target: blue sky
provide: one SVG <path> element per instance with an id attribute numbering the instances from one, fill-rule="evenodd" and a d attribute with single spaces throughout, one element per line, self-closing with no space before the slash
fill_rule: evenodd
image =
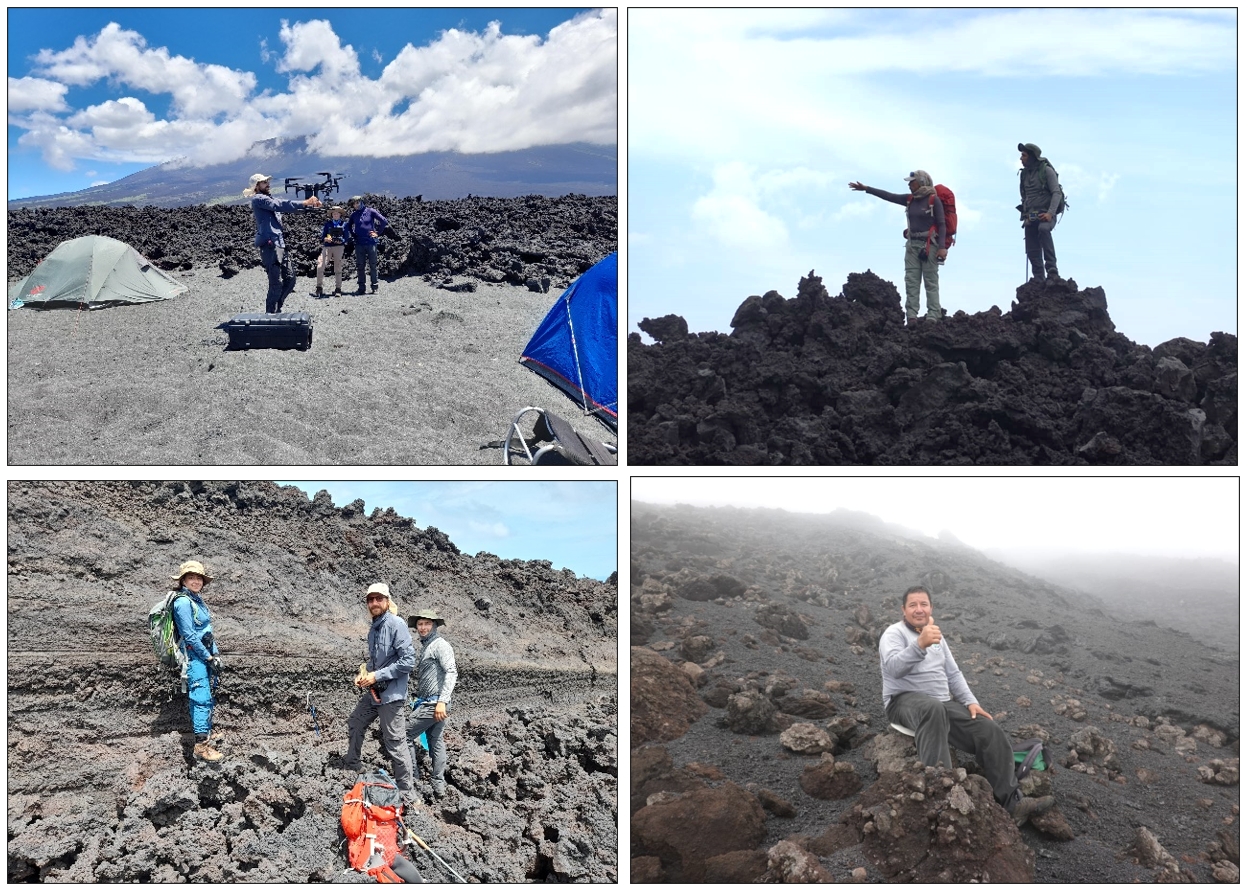
<path id="1" fill-rule="evenodd" d="M 431 151 L 491 152 L 578 141 L 615 144 L 617 120 L 616 10 L 544 9 L 82 9 L 8 9 L 9 89 L 9 199 L 76 190 L 182 156 L 206 164 L 239 158 L 253 142 L 276 137 L 307 136 L 324 153 L 380 156 Z"/>
<path id="2" fill-rule="evenodd" d="M 799 279 L 813 268 L 835 295 L 850 273 L 870 269 L 903 289 L 904 209 L 847 187 L 853 180 L 900 194 L 907 172 L 921 167 L 955 190 L 961 233 L 941 274 L 942 306 L 949 312 L 1007 308 L 1025 274 L 1017 176 L 1020 141 L 1037 143 L 1059 172 L 1071 207 L 1054 232 L 1060 273 L 1084 286 L 1103 286 L 1117 330 L 1150 347 L 1178 335 L 1205 342 L 1212 331 L 1236 332 L 1235 10 L 716 10 L 632 9 L 628 37 L 628 324 L 667 313 L 684 315 L 692 331 L 724 330 L 744 298 L 774 289 L 792 299 Z"/>
<path id="3" fill-rule="evenodd" d="M 368 511 L 393 507 L 398 514 L 412 518 L 419 529 L 433 526 L 445 533 L 460 550 L 471 555 L 485 551 L 507 559 L 550 560 L 555 569 L 569 568 L 577 574 L 603 580 L 617 569 L 617 484 L 613 482 L 476 481 L 468 482 L 389 482 L 373 481 L 307 482 L 278 482 L 298 486 L 312 496 L 324 488 L 340 508 L 360 497 Z"/>

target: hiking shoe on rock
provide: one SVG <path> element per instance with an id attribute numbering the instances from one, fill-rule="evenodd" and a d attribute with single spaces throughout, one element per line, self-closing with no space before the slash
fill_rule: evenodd
<path id="1" fill-rule="evenodd" d="M 1010 812 L 1017 826 L 1022 827 L 1029 819 L 1042 815 L 1054 807 L 1054 799 L 1051 795 L 1038 798 L 1024 797 L 1019 800 Z"/>
<path id="2" fill-rule="evenodd" d="M 371 293 L 376 294 L 378 291 L 378 285 L 374 283 L 371 287 Z"/>
<path id="3" fill-rule="evenodd" d="M 1054 275 L 1047 278 L 1045 283 L 1046 287 L 1053 287 L 1062 285 L 1064 283 L 1060 276 Z"/>
<path id="4" fill-rule="evenodd" d="M 431 783 L 431 789 L 435 798 L 441 799 L 445 797 L 447 792 L 447 787 L 445 781 L 433 780 Z"/>
<path id="5" fill-rule="evenodd" d="M 194 757 L 198 760 L 213 763 L 220 761 L 224 756 L 214 749 L 211 741 L 197 743 L 193 749 Z"/>

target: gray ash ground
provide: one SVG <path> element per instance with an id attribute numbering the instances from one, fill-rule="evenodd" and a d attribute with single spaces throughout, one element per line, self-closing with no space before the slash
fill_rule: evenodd
<path id="1" fill-rule="evenodd" d="M 60 241 L 92 232 L 126 239 L 190 289 L 172 300 L 93 311 L 21 309 L 8 313 L 8 460 L 22 464 L 371 465 L 500 464 L 502 451 L 481 446 L 502 439 L 513 416 L 529 404 L 554 410 L 582 433 L 615 444 L 615 435 L 518 361 L 524 347 L 565 286 L 615 248 L 615 198 L 567 198 L 475 199 L 442 202 L 378 201 L 408 242 L 383 241 L 380 293 L 354 297 L 355 271 L 348 272 L 343 298 L 314 298 L 316 240 L 322 214 L 289 214 L 299 281 L 284 310 L 311 313 L 314 332 L 310 350 L 230 350 L 220 325 L 238 312 L 263 311 L 267 283 L 251 238 L 254 227 L 247 207 L 65 208 L 10 213 L 9 277 L 23 276 Z M 415 267 L 407 260 L 418 245 L 424 259 Z"/>
<path id="2" fill-rule="evenodd" d="M 1005 568 L 965 548 L 926 545 L 855 517 L 803 517 L 772 511 L 657 507 L 634 502 L 632 519 L 631 640 L 681 665 L 688 640 L 703 634 L 711 643 L 692 646 L 706 673 L 698 692 L 706 701 L 717 687 L 764 688 L 770 684 L 824 692 L 830 680 L 853 684 L 851 691 L 831 693 L 836 718 L 860 712 L 868 718 L 849 747 L 838 747 L 834 758 L 854 766 L 866 790 L 877 778 L 862 744 L 885 731 L 876 643 L 881 629 L 899 619 L 899 594 L 910 585 L 924 582 L 934 593 L 934 613 L 979 701 L 1012 735 L 1045 733 L 1059 763 L 1052 779 L 1057 805 L 1076 835 L 1065 843 L 1025 827 L 1022 840 L 1036 853 L 1036 881 L 1048 883 L 1151 882 L 1161 874 L 1124 855 L 1139 826 L 1149 829 L 1178 863 L 1182 880 L 1212 881 L 1212 863 L 1206 851 L 1222 831 L 1239 834 L 1239 788 L 1203 782 L 1199 770 L 1213 760 L 1239 757 L 1239 665 L 1236 653 L 1216 650 L 1175 631 L 1105 613 L 1094 600 Z M 784 750 L 777 731 L 737 734 L 723 725 L 727 711 L 714 705 L 701 716 L 673 703 L 668 714 L 676 720 L 692 718 L 688 731 L 662 744 L 688 783 L 690 763 L 703 779 L 717 768 L 723 781 L 770 790 L 795 806 L 795 818 L 767 815 L 763 852 L 783 839 L 819 837 L 855 805 L 862 792 L 841 800 L 816 800 L 799 786 L 803 768 L 819 759 Z M 1088 726 L 1115 743 L 1117 774 L 1080 772 L 1063 765 L 1072 735 Z M 883 880 L 858 845 L 820 859 L 838 881 L 848 881 L 853 868 L 866 867 L 871 882 Z M 755 620 L 767 603 L 779 614 L 796 615 L 806 639 L 782 635 Z M 657 722 L 639 727 L 639 689 L 634 689 L 632 744 L 637 764 L 639 739 L 659 731 Z M 716 578 L 739 594 L 695 601 L 681 594 L 707 595 L 701 579 Z M 1216 727 L 1227 737 L 1221 748 L 1192 737 L 1199 724 Z M 782 721 L 825 725 L 827 720 L 783 715 Z M 863 606 L 871 613 L 865 629 L 859 619 Z"/>
<path id="3" fill-rule="evenodd" d="M 869 272 L 851 274 L 841 292 L 831 297 L 814 273 L 799 281 L 797 298 L 787 300 L 775 291 L 745 299 L 732 320 L 733 333 L 690 334 L 679 315 L 644 320 L 638 325 L 658 342 L 648 346 L 632 333 L 628 343 L 630 463 L 652 465 L 1235 465 L 1237 461 L 1237 337 L 1215 331 L 1207 344 L 1179 337 L 1150 349 L 1115 331 L 1102 289 L 1029 284 L 1019 287 L 1010 306 L 904 327 L 900 296 L 894 285 Z"/>
<path id="4" fill-rule="evenodd" d="M 605 583 L 550 569 L 550 564 L 465 555 L 437 528 L 421 529 L 389 510 L 364 514 L 361 501 L 342 506 L 268 483 L 22 483 L 8 485 L 8 873 L 10 881 L 304 882 L 353 880 L 338 845 L 341 799 L 357 777 L 339 766 L 346 746 L 345 720 L 357 697 L 349 681 L 363 656 L 367 618 L 358 600 L 369 582 L 387 579 L 403 614 L 428 605 L 445 614 L 461 672 L 448 727 L 448 798 L 427 803 L 409 816 L 410 827 L 470 882 L 616 881 L 617 820 L 616 593 L 614 576 Z M 193 763 L 186 700 L 156 665 L 146 638 L 145 614 L 179 561 L 194 553 L 216 576 L 206 593 L 227 667 L 218 691 L 216 727 L 225 733 L 225 761 L 215 766 Z M 372 735 L 363 749 L 366 764 L 389 766 Z M 422 853 L 413 858 L 428 880 L 447 879 Z M 308 692 L 317 708 L 317 725 L 306 706 Z"/>

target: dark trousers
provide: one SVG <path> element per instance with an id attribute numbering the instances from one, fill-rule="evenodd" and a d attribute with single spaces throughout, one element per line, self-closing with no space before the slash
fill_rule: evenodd
<path id="1" fill-rule="evenodd" d="M 1030 263 L 1034 277 L 1059 277 L 1056 261 L 1056 256 L 1052 233 L 1054 221 L 1046 222 L 1039 221 L 1027 223 L 1024 228 L 1026 253 Z"/>
<path id="2" fill-rule="evenodd" d="M 905 692 L 891 697 L 886 713 L 888 720 L 913 730 L 919 759 L 927 766 L 952 766 L 948 748 L 952 745 L 959 750 L 972 754 L 980 765 L 999 803 L 1007 803 L 1017 786 L 1012 745 L 1004 730 L 995 722 L 983 716 L 972 718 L 966 706 L 952 700 L 943 702 L 921 693 Z"/>
<path id="3" fill-rule="evenodd" d="M 421 734 L 425 733 L 432 761 L 432 770 L 431 781 L 435 784 L 443 784 L 447 757 L 446 746 L 442 736 L 446 721 L 437 721 L 434 717 L 434 709 L 436 702 L 430 702 L 421 706 L 414 717 L 408 721 L 407 735 L 413 748 L 419 744 L 418 740 Z M 416 769 L 419 779 L 419 764 Z"/>
<path id="4" fill-rule="evenodd" d="M 285 299 L 295 288 L 296 280 L 288 250 L 283 246 L 261 246 L 261 260 L 268 277 L 268 288 L 266 300 L 266 312 L 271 314 L 280 312 Z"/>
<path id="5" fill-rule="evenodd" d="M 413 774 L 410 754 L 405 733 L 405 711 L 407 707 L 405 700 L 381 704 L 375 703 L 371 695 L 366 692 L 360 698 L 347 721 L 349 742 L 345 760 L 350 763 L 359 762 L 366 730 L 373 720 L 379 718 L 384 748 L 391 760 L 394 778 L 398 789 L 404 793 L 413 790 Z"/>
<path id="6" fill-rule="evenodd" d="M 365 262 L 367 261 L 371 284 L 376 286 L 378 282 L 378 275 L 377 271 L 378 259 L 377 246 L 356 242 L 355 247 L 355 254 L 358 283 L 358 289 L 363 290 L 365 286 Z"/>

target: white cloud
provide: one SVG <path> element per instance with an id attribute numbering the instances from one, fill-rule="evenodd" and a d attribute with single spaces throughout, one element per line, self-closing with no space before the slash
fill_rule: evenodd
<path id="1" fill-rule="evenodd" d="M 25 77 L 19 78 L 9 77 L 8 106 L 10 115 L 33 111 L 59 112 L 69 110 L 64 98 L 69 89 L 67 85 L 51 80 L 35 77 Z"/>
<path id="2" fill-rule="evenodd" d="M 255 95 L 256 75 L 171 54 L 165 48 L 148 48 L 142 35 L 111 23 L 93 37 L 79 36 L 68 50 L 40 50 L 34 57 L 37 77 L 10 78 L 10 124 L 25 130 L 18 144 L 41 149 L 46 161 L 59 169 L 72 169 L 74 159 L 162 161 L 184 156 L 192 163 L 219 163 L 243 156 L 254 142 L 275 137 L 306 136 L 314 149 L 329 153 L 380 157 L 430 151 L 495 152 L 577 141 L 611 145 L 616 139 L 617 12 L 609 9 L 579 15 L 542 37 L 504 35 L 496 22 L 480 33 L 451 29 L 424 47 L 406 46 L 376 80 L 362 75 L 356 49 L 341 42 L 328 21 L 282 22 L 280 54 L 261 41 L 260 56 L 289 77 L 286 91 Z M 168 117 L 158 119 L 139 99 L 129 96 L 74 110 L 64 102 L 69 86 L 86 86 L 105 79 L 120 86 L 173 97 Z"/>
<path id="3" fill-rule="evenodd" d="M 471 520 L 469 520 L 466 524 L 469 529 L 478 534 L 497 539 L 503 539 L 511 536 L 510 530 L 501 522 L 487 523 Z"/>
<path id="4" fill-rule="evenodd" d="M 714 173 L 714 184 L 710 192 L 696 200 L 691 211 L 692 218 L 703 225 L 710 233 L 726 246 L 762 251 L 775 250 L 784 246 L 788 240 L 788 233 L 784 222 L 760 207 L 760 189 L 753 168 L 739 161 L 718 166 Z"/>

